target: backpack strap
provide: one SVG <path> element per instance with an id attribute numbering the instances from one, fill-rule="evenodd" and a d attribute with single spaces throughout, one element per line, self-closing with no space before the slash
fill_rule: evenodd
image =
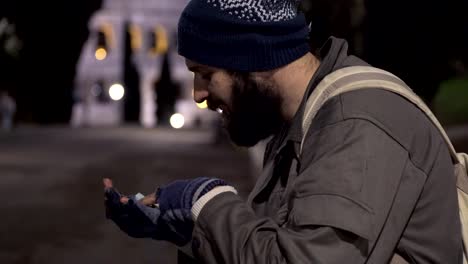
<path id="1" fill-rule="evenodd" d="M 448 147 L 453 160 L 455 164 L 462 162 L 455 150 L 448 136 L 442 126 L 432 112 L 420 98 L 400 79 L 396 76 L 386 71 L 372 67 L 366 66 L 353 66 L 338 70 L 326 76 L 319 84 L 310 96 L 306 104 L 302 126 L 303 138 L 301 144 L 300 153 L 302 153 L 305 135 L 306 135 L 315 116 L 320 108 L 331 98 L 344 93 L 362 89 L 375 88 L 387 90 L 400 95 L 421 109 L 438 129 L 443 137 Z"/>
<path id="2" fill-rule="evenodd" d="M 314 118 L 319 110 L 329 99 L 344 93 L 364 89 L 374 88 L 387 90 L 400 95 L 415 105 L 426 114 L 426 115 L 438 129 L 440 133 L 443 137 L 449 149 L 453 161 L 455 165 L 455 169 L 460 207 L 461 206 L 468 209 L 468 179 L 467 175 L 468 161 L 468 155 L 463 153 L 457 153 L 451 141 L 440 123 L 432 112 L 422 100 L 400 79 L 391 73 L 377 68 L 366 66 L 352 66 L 335 71 L 325 77 L 314 90 L 307 101 L 304 113 L 302 125 L 302 131 L 303 135 L 300 147 L 300 156 L 302 152 L 306 135 Z M 468 228 L 466 228 L 468 221 L 468 215 L 464 210 L 460 210 L 460 215 L 462 223 L 464 241 L 468 241 Z M 405 263 L 401 257 L 395 254 L 391 262 L 392 264 L 401 263 Z M 465 244 L 464 253 L 464 263 L 468 263 L 466 256 L 468 252 L 468 248 Z"/>
<path id="3" fill-rule="evenodd" d="M 418 107 L 432 122 L 437 128 L 444 139 L 448 147 L 453 161 L 455 165 L 455 171 L 459 198 L 459 202 L 468 209 L 468 179 L 467 175 L 468 161 L 468 155 L 463 153 L 457 153 L 451 141 L 440 123 L 432 112 L 427 106 L 401 79 L 389 72 L 376 68 L 368 66 L 351 66 L 335 71 L 325 77 L 317 86 L 309 97 L 306 103 L 302 124 L 302 131 L 303 135 L 300 147 L 300 155 L 302 154 L 305 138 L 313 120 L 320 109 L 329 99 L 344 93 L 364 89 L 374 88 L 386 90 L 400 95 Z M 460 210 L 460 216 L 462 221 L 464 240 L 468 240 L 468 231 L 464 228 L 468 220 L 468 214 L 464 214 L 464 210 Z M 393 264 L 406 262 L 396 253 L 391 262 Z M 465 246 L 464 259 L 464 263 L 467 263 L 467 258 L 468 248 Z"/>

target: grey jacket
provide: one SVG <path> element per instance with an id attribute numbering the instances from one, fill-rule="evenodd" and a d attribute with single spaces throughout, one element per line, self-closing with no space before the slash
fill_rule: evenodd
<path id="1" fill-rule="evenodd" d="M 302 137 L 301 123 L 306 97 L 291 124 L 283 129 L 269 144 L 265 156 L 265 168 L 247 202 L 232 193 L 225 193 L 217 196 L 204 207 L 195 226 L 192 245 L 195 256 L 202 263 L 374 263 L 379 264 L 388 263 L 395 251 L 411 263 L 433 263 L 456 264 L 462 262 L 462 243 L 453 168 L 448 151 L 441 136 L 422 112 L 406 100 L 390 92 L 374 89 L 345 93 L 328 101 L 316 116 L 306 137 L 302 156 L 297 155 Z M 330 72 L 347 66 L 367 64 L 358 58 L 347 55 L 347 45 L 345 41 L 331 38 L 322 50 L 321 66 L 311 80 L 306 95 Z"/>

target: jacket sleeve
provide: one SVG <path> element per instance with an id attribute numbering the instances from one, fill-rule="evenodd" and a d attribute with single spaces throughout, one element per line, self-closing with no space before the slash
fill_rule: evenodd
<path id="1" fill-rule="evenodd" d="M 381 229 L 384 224 L 400 182 L 400 177 L 408 158 L 407 152 L 388 135 L 368 121 L 355 119 L 343 121 L 326 127 L 310 134 L 304 148 L 307 152 L 302 159 L 302 170 L 295 179 L 291 193 L 285 198 L 288 215 L 285 223 L 277 223 L 274 219 L 257 216 L 249 206 L 236 195 L 232 193 L 223 193 L 210 200 L 202 210 L 195 225 L 193 247 L 195 256 L 206 263 L 364 263 L 369 255 Z M 392 252 L 394 245 L 389 245 L 389 251 Z"/>

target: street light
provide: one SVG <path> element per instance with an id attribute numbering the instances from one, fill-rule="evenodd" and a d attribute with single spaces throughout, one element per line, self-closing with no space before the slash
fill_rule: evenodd
<path id="1" fill-rule="evenodd" d="M 170 122 L 171 126 L 176 129 L 179 129 L 183 127 L 185 123 L 185 119 L 183 115 L 179 113 L 178 113 L 171 115 Z"/>
<path id="2" fill-rule="evenodd" d="M 102 48 L 98 48 L 95 52 L 95 58 L 100 61 L 104 60 L 107 56 L 107 52 L 106 49 L 101 47 Z"/>
<path id="3" fill-rule="evenodd" d="M 120 84 L 116 83 L 118 84 L 113 84 L 109 89 L 109 96 L 110 96 L 112 100 L 117 101 L 121 100 L 123 97 L 125 93 L 125 91 L 124 87 Z"/>

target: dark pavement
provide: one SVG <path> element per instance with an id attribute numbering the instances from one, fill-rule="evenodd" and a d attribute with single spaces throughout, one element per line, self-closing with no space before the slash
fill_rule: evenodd
<path id="1" fill-rule="evenodd" d="M 201 176 L 220 177 L 230 181 L 245 197 L 253 183 L 252 171 L 247 152 L 241 149 L 235 149 L 228 144 L 215 146 L 211 142 L 211 134 L 203 131 L 178 131 L 167 129 L 146 130 L 137 128 L 102 129 L 83 129 L 21 127 L 9 134 L 0 133 L 0 239 L 0 264 L 51 264 L 156 263 L 175 263 L 176 248 L 168 243 L 150 240 L 129 238 L 111 222 L 105 219 L 103 206 L 102 177 L 111 177 L 119 190 L 124 193 L 149 193 L 159 186 L 174 180 Z"/>
<path id="2" fill-rule="evenodd" d="M 149 240 L 130 239 L 104 217 L 101 177 L 111 177 L 119 190 L 125 193 L 148 193 L 158 186 L 177 179 L 205 176 L 223 178 L 234 184 L 245 198 L 253 183 L 254 178 L 247 151 L 233 148 L 229 144 L 213 146 L 211 133 L 201 131 L 180 131 L 165 129 L 148 130 L 139 128 L 97 129 L 83 129 L 21 127 L 11 133 L 0 133 L 0 239 L 0 264 L 64 264 L 175 263 L 176 248 L 167 243 Z M 458 151 L 468 152 L 468 126 L 449 131 Z"/>

